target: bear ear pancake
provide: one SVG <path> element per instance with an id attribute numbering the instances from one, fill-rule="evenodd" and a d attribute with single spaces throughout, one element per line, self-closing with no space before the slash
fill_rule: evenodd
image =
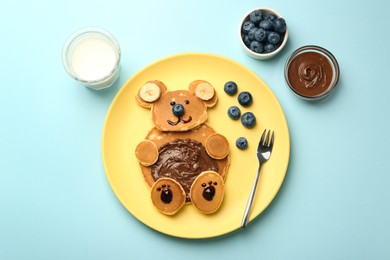
<path id="1" fill-rule="evenodd" d="M 148 81 L 141 86 L 137 93 L 136 98 L 137 103 L 141 106 L 148 108 L 150 108 L 154 102 L 158 100 L 163 93 L 167 91 L 167 89 L 165 85 L 161 81 L 155 80 L 151 80 L 153 81 Z"/>
<path id="2" fill-rule="evenodd" d="M 195 80 L 190 84 L 189 88 L 190 92 L 191 92 L 204 102 L 207 107 L 213 107 L 217 102 L 217 93 L 214 88 L 209 82 L 202 80 Z"/>

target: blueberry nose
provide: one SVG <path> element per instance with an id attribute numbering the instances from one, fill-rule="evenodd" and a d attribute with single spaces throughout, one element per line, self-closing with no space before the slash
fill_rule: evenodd
<path id="1" fill-rule="evenodd" d="M 173 106 L 172 109 L 173 114 L 178 117 L 182 116 L 184 113 L 184 106 L 180 104 L 177 104 Z"/>

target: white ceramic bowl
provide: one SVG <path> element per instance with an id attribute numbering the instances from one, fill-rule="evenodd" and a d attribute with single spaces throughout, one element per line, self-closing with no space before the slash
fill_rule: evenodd
<path id="1" fill-rule="evenodd" d="M 277 49 L 272 52 L 268 53 L 258 53 L 251 50 L 246 46 L 243 40 L 243 36 L 242 27 L 245 22 L 249 20 L 249 16 L 253 11 L 257 10 L 261 10 L 265 16 L 269 15 L 271 13 L 275 14 L 278 18 L 283 18 L 278 12 L 270 8 L 260 7 L 258 7 L 248 12 L 243 18 L 240 23 L 239 30 L 239 40 L 242 47 L 245 52 L 251 57 L 256 59 L 263 60 L 268 59 L 273 57 L 277 54 L 283 49 L 286 44 L 288 40 L 288 25 L 286 25 L 286 30 L 284 34 L 284 37 L 282 42 Z"/>

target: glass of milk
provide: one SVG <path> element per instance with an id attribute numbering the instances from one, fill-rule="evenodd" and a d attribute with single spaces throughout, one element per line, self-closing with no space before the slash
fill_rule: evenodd
<path id="1" fill-rule="evenodd" d="M 97 90 L 107 88 L 111 86 L 119 76 L 120 61 L 121 53 L 119 44 L 113 36 L 108 32 L 100 28 L 94 27 L 86 27 L 75 32 L 66 40 L 63 50 L 63 63 L 66 70 L 70 76 L 84 85 Z"/>

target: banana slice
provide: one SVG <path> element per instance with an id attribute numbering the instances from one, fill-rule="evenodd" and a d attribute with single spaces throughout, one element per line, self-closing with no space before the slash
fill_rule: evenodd
<path id="1" fill-rule="evenodd" d="M 215 93 L 213 86 L 206 82 L 201 82 L 203 83 L 198 84 L 195 91 L 196 96 L 201 99 L 206 101 L 212 99 Z"/>
<path id="2" fill-rule="evenodd" d="M 153 102 L 160 98 L 161 93 L 161 89 L 156 84 L 149 82 L 147 82 L 141 87 L 139 91 L 139 95 L 141 98 L 143 100 L 147 102 Z"/>

